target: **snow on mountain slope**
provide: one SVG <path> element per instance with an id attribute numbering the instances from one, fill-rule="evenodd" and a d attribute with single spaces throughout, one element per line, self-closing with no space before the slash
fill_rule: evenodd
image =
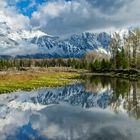
<path id="1" fill-rule="evenodd" d="M 17 40 L 28 39 L 36 37 L 45 36 L 46 36 L 48 35 L 40 31 L 32 31 L 24 30 L 20 30 L 18 31 L 16 33 L 16 31 L 9 34 L 8 33 L 8 37 L 14 40 Z"/>
<path id="2" fill-rule="evenodd" d="M 54 37 L 47 34 L 38 30 L 35 31 L 31 30 L 23 30 L 25 29 L 14 30 L 9 27 L 6 22 L 0 22 L 0 55 L 7 55 L 17 57 L 35 57 L 39 58 L 46 57 L 65 57 L 63 58 L 70 57 L 80 57 L 84 56 L 87 52 L 91 51 L 95 51 L 104 53 L 108 54 L 109 52 L 109 48 L 110 36 L 109 34 L 104 32 L 102 33 L 83 33 L 79 35 L 72 35 L 71 37 L 64 39 L 62 39 L 58 37 Z"/>
<path id="3" fill-rule="evenodd" d="M 96 50 L 100 51 L 101 50 L 106 53 L 110 52 L 109 51 L 109 45 L 110 37 L 108 34 L 104 33 L 97 34 L 89 33 L 83 33 L 79 35 L 74 35 L 69 38 L 66 39 L 62 39 L 58 37 L 42 36 L 38 37 L 34 37 L 31 41 L 32 44 L 37 44 L 37 45 L 40 49 L 41 50 L 45 50 L 43 51 L 47 53 L 45 53 L 44 56 L 49 57 L 80 57 L 84 56 L 87 52 L 91 51 Z M 39 53 L 38 56 L 39 58 Z M 43 54 L 42 55 L 43 57 Z"/>

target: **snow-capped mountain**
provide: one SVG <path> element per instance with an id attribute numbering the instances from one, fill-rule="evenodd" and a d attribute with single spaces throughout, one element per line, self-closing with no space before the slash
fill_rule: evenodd
<path id="1" fill-rule="evenodd" d="M 73 35 L 70 37 L 63 39 L 59 37 L 55 37 L 38 30 L 32 31 L 34 30 L 23 30 L 25 29 L 14 30 L 9 27 L 6 22 L 0 22 L 0 55 L 3 56 L 25 57 L 34 57 L 39 58 L 46 57 L 50 58 L 51 57 L 65 57 L 63 58 L 70 57 L 80 57 L 84 56 L 87 52 L 94 51 L 95 51 L 108 54 L 109 50 L 110 35 L 109 34 L 104 32 L 100 33 L 88 33 L 90 32 L 80 34 L 78 35 Z"/>

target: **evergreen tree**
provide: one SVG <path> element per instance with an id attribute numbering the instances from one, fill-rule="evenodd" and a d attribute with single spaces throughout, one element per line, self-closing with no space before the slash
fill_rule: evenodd
<path id="1" fill-rule="evenodd" d="M 107 67 L 105 59 L 102 59 L 101 64 L 101 69 L 107 69 Z"/>
<path id="2" fill-rule="evenodd" d="M 121 52 L 118 50 L 117 50 L 115 59 L 116 61 L 116 69 L 121 69 L 122 67 L 122 61 Z"/>

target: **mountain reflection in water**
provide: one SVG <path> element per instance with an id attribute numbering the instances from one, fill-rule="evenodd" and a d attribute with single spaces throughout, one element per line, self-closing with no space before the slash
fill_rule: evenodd
<path id="1" fill-rule="evenodd" d="M 140 104 L 140 83 L 135 81 L 130 81 L 114 78 L 113 79 L 104 77 L 92 77 L 84 80 L 86 81 L 82 84 L 70 85 L 60 88 L 42 89 L 29 92 L 19 92 L 8 94 L 0 95 L 0 139 L 3 140 L 70 140 L 135 140 L 140 140 L 140 135 L 139 137 L 140 129 Z"/>

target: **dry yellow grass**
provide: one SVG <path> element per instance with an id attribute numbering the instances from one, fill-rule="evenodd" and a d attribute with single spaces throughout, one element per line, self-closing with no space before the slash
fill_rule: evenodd
<path id="1" fill-rule="evenodd" d="M 5 93 L 14 91 L 19 90 L 29 90 L 42 87 L 51 87 L 62 86 L 66 84 L 68 84 L 75 81 L 76 78 L 80 76 L 78 73 L 74 72 L 67 72 L 53 71 L 55 70 L 50 71 L 46 70 L 48 71 L 42 70 L 44 71 L 36 71 L 32 70 L 34 71 L 30 71 L 18 72 L 20 71 L 14 72 L 1 72 L 0 75 L 0 93 Z"/>

